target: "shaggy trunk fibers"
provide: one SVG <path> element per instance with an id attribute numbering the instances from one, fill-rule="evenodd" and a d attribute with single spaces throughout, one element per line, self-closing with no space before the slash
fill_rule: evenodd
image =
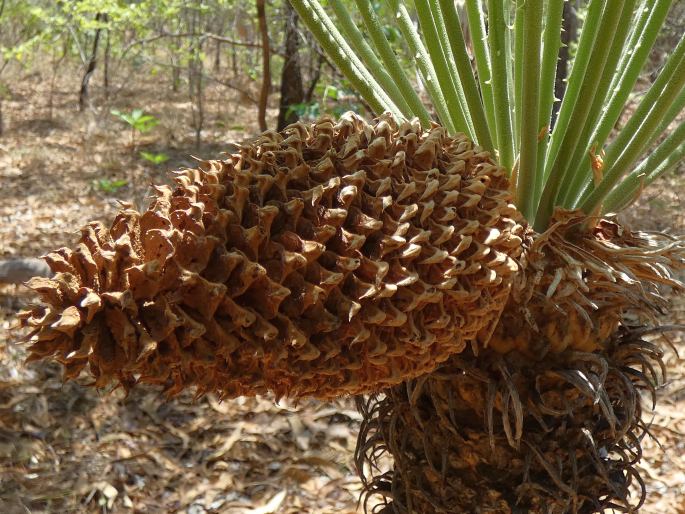
<path id="1" fill-rule="evenodd" d="M 641 456 L 640 441 L 648 431 L 642 419 L 641 393 L 646 390 L 654 401 L 655 389 L 664 372 L 660 348 L 642 338 L 645 330 L 620 328 L 600 352 L 591 353 L 568 350 L 535 362 L 515 350 L 504 356 L 489 349 L 476 357 L 470 350 L 451 358 L 446 364 L 428 376 L 412 380 L 361 403 L 364 420 L 357 450 L 357 464 L 366 486 L 367 501 L 378 494 L 385 499 L 385 512 L 406 513 L 494 514 L 529 513 L 548 514 L 601 512 L 608 507 L 631 513 L 641 505 L 646 490 L 635 467 Z M 375 464 L 386 450 L 395 459 L 392 471 L 378 475 Z"/>
<path id="2" fill-rule="evenodd" d="M 569 349 L 590 352 L 600 349 L 602 344 L 617 328 L 621 319 L 630 315 L 630 324 L 655 323 L 656 316 L 667 311 L 668 301 L 662 295 L 663 286 L 680 291 L 685 287 L 674 275 L 674 270 L 685 268 L 685 239 L 657 233 L 635 232 L 609 220 L 601 220 L 591 229 L 582 228 L 587 219 L 581 211 L 560 211 L 556 213 L 550 228 L 542 234 L 526 233 L 526 249 L 520 260 L 524 272 L 518 274 L 513 292 L 493 334 L 480 338 L 481 346 L 489 347 L 501 354 L 516 350 L 536 359 L 549 352 L 556 353 Z"/>

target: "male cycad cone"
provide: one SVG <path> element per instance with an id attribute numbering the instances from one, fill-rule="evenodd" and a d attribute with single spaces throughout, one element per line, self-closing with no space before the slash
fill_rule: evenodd
<path id="1" fill-rule="evenodd" d="M 51 279 L 35 279 L 29 284 L 45 303 L 19 315 L 31 332 L 30 360 L 51 356 L 66 366 L 66 378 L 74 378 L 86 365 L 100 387 L 115 379 L 128 388 L 138 381 L 163 385 L 171 394 L 193 385 L 199 393 L 217 391 L 223 398 L 274 391 L 276 395 L 329 397 L 373 391 L 428 372 L 478 338 L 487 341 L 508 299 L 522 249 L 523 226 L 511 201 L 505 171 L 464 137 L 449 137 L 442 127 L 422 131 L 417 123 L 397 123 L 383 116 L 370 125 L 351 114 L 336 123 L 326 118 L 311 125 L 294 124 L 281 134 L 267 133 L 222 161 L 210 161 L 178 174 L 176 190 L 157 186 L 149 209 L 141 213 L 129 208 L 119 213 L 109 230 L 97 222 L 85 226 L 77 248 L 54 251 L 45 258 L 56 275 Z"/>

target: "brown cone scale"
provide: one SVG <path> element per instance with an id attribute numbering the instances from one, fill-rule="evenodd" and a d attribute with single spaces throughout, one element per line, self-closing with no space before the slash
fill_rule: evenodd
<path id="1" fill-rule="evenodd" d="M 163 385 L 170 394 L 195 385 L 199 393 L 218 391 L 224 398 L 272 391 L 279 395 L 328 397 L 372 391 L 430 371 L 466 345 L 492 331 L 509 296 L 524 233 L 509 194 L 505 171 L 464 137 L 449 138 L 442 127 L 423 132 L 417 125 L 380 118 L 371 125 L 352 115 L 336 122 L 325 119 L 311 125 L 293 124 L 281 134 L 267 133 L 224 160 L 206 162 L 177 176 L 175 189 L 157 186 L 151 206 L 143 213 L 129 208 L 120 212 L 109 229 L 96 222 L 86 225 L 76 249 L 63 248 L 45 257 L 56 276 L 30 282 L 45 303 L 21 314 L 22 323 L 32 328 L 31 360 L 52 356 L 66 367 L 66 378 L 74 378 L 86 366 L 100 387 L 115 379 L 128 388 L 138 381 Z"/>

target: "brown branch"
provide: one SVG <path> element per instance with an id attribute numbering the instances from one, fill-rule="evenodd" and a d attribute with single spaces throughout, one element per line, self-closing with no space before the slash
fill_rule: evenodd
<path id="1" fill-rule="evenodd" d="M 164 38 L 183 38 L 198 37 L 202 39 L 210 39 L 233 45 L 261 49 L 261 44 L 233 40 L 222 36 L 210 33 L 195 33 L 191 32 L 181 33 L 172 33 L 162 32 L 162 33 L 146 38 L 135 40 L 127 44 L 122 51 L 122 58 L 133 48 L 136 46 L 148 44 Z"/>
<path id="2" fill-rule="evenodd" d="M 256 105 L 258 104 L 259 100 L 252 95 L 249 91 L 241 87 L 225 81 L 203 72 L 201 77 L 204 79 L 221 85 L 225 87 L 239 92 L 244 98 Z M 179 65 L 166 63 L 154 60 L 154 59 L 143 57 L 144 62 L 162 68 L 171 68 L 184 69 L 184 67 Z M 116 96 L 126 83 L 124 82 L 118 87 L 113 96 Z"/>
<path id="3" fill-rule="evenodd" d="M 261 49 L 263 44 L 251 43 L 247 42 L 237 41 L 221 36 L 211 33 L 207 33 L 202 35 L 209 39 L 238 46 L 250 47 L 251 48 Z"/>
<path id="4" fill-rule="evenodd" d="M 249 91 L 245 89 L 207 74 L 203 74 L 203 77 L 208 80 L 219 84 L 223 86 L 241 93 L 242 97 L 257 105 L 260 101 L 252 95 Z"/>
<path id="5" fill-rule="evenodd" d="M 89 92 L 88 88 L 90 79 L 95 71 L 97 62 L 97 55 L 102 27 L 98 26 L 95 33 L 91 55 L 84 75 L 82 79 L 79 95 L 79 111 L 83 111 L 89 96 Z M 107 22 L 107 13 L 97 13 L 95 19 L 96 23 L 102 21 Z"/>
<path id="6" fill-rule="evenodd" d="M 306 102 L 310 102 L 314 93 L 316 87 L 320 79 L 321 75 L 321 69 L 324 62 L 324 57 L 322 53 L 317 53 L 317 64 L 310 78 L 309 85 L 305 93 L 304 97 Z"/>
<path id="7" fill-rule="evenodd" d="M 266 116 L 266 112 L 268 101 L 268 97 L 271 85 L 270 68 L 270 50 L 268 30 L 266 19 L 265 4 L 265 0 L 256 0 L 257 14 L 262 43 L 262 84 L 259 101 L 259 108 L 258 119 L 261 132 L 267 130 Z"/>

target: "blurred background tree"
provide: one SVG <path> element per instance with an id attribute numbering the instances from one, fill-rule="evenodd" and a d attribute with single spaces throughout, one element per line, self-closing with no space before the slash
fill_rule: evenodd
<path id="1" fill-rule="evenodd" d="M 223 116 L 231 105 L 251 105 L 262 119 L 261 128 L 280 128 L 300 118 L 309 118 L 325 113 L 337 114 L 349 110 L 366 113 L 364 104 L 327 60 L 312 37 L 298 22 L 297 16 L 286 0 L 244 2 L 239 0 L 81 0 L 77 1 L 27 0 L 0 0 L 0 132 L 2 128 L 2 100 L 12 96 L 18 76 L 37 73 L 52 86 L 45 105 L 48 119 L 53 117 L 55 88 L 58 82 L 69 80 L 79 110 L 107 116 L 113 107 L 146 108 L 144 97 L 136 95 L 136 84 L 154 84 L 159 99 L 184 94 L 197 147 L 201 144 L 209 115 Z M 225 101 L 207 105 L 207 86 L 224 90 Z M 390 39 L 400 54 L 404 53 L 400 37 Z"/>

